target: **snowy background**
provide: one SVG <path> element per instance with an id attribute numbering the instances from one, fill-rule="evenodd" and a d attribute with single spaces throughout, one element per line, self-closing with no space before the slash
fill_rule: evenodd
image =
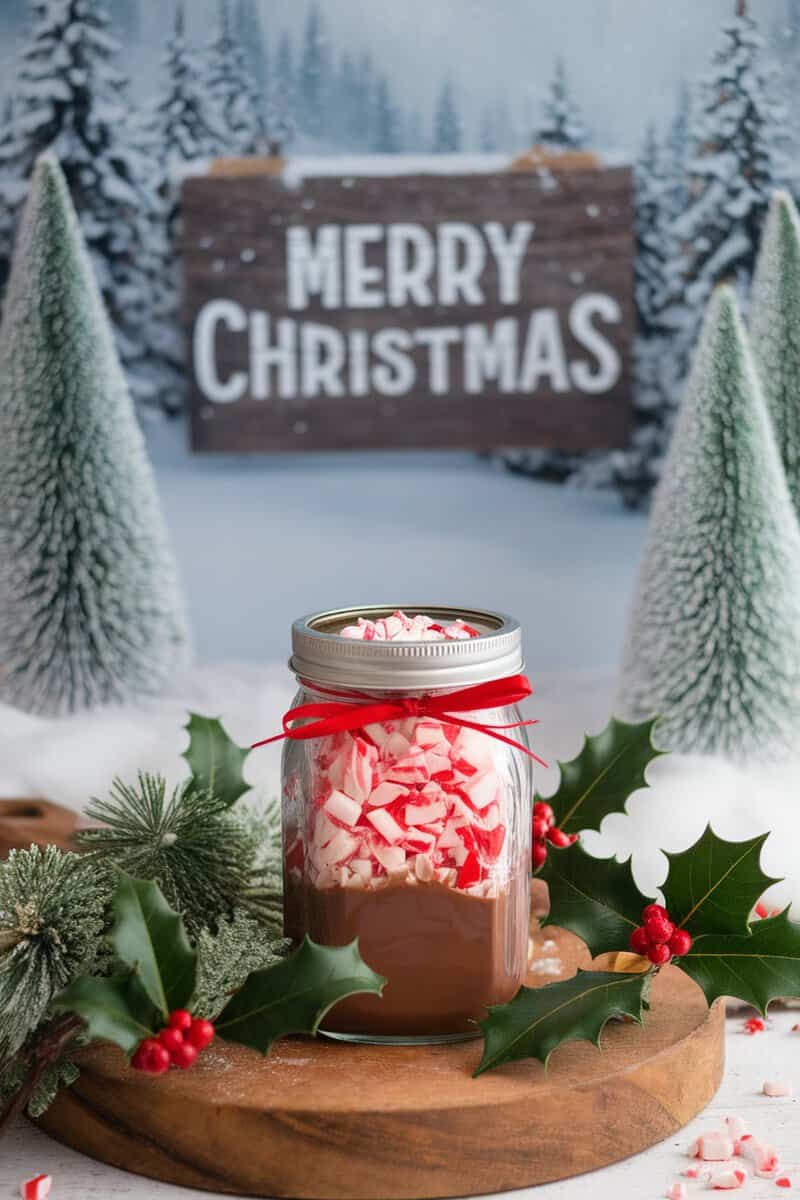
<path id="1" fill-rule="evenodd" d="M 494 138 L 502 149 L 516 150 L 529 143 L 556 60 L 563 57 L 577 102 L 590 116 L 595 143 L 637 153 L 648 121 L 663 125 L 671 116 L 681 82 L 691 82 L 704 69 L 723 20 L 732 14 L 732 0 L 634 0 L 491 0 L 403 0 L 324 0 L 322 11 L 328 52 L 336 65 L 348 54 L 355 63 L 367 57 L 375 77 L 386 77 L 392 99 L 405 113 L 405 147 L 415 151 L 431 149 L 434 111 L 444 82 L 451 80 L 463 122 L 463 150 L 481 149 L 483 131 L 499 111 L 499 125 Z M 155 0 L 110 0 L 114 33 L 125 42 L 125 63 L 138 103 L 145 104 L 156 91 L 173 5 Z M 293 65 L 301 66 L 312 0 L 251 0 L 260 22 L 265 55 L 276 56 L 283 34 L 288 37 Z M 783 63 L 800 70 L 797 54 L 800 36 L 797 0 L 760 0 L 752 6 L 763 35 Z M 23 40 L 29 0 L 1 0 L 0 23 L 0 97 L 12 92 L 15 61 Z M 217 15 L 217 0 L 191 0 L 187 7 L 187 33 L 198 45 L 207 41 Z M 341 134 L 327 139 L 327 149 L 335 153 L 346 139 Z M 311 152 L 311 139 L 301 130 L 297 152 Z"/>

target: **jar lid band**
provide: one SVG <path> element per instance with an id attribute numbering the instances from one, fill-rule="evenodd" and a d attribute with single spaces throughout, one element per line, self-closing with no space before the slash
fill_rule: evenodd
<path id="1" fill-rule="evenodd" d="M 424 692 L 461 687 L 518 674 L 524 669 L 520 625 L 515 619 L 498 612 L 439 605 L 400 605 L 394 604 L 353 607 L 310 614 L 295 621 L 292 628 L 292 657 L 289 665 L 298 677 L 329 686 L 345 686 L 382 691 Z M 398 609 L 412 616 L 425 614 L 442 624 L 449 624 L 460 618 L 479 630 L 479 636 L 452 640 L 409 641 L 368 641 L 340 637 L 341 630 L 362 618 L 374 620 L 391 616 Z"/>

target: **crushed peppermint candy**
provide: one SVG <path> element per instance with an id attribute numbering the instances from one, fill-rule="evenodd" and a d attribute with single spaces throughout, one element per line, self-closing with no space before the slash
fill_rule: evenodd
<path id="1" fill-rule="evenodd" d="M 744 1032 L 751 1035 L 765 1031 L 766 1027 L 765 1021 L 759 1017 L 753 1017 L 746 1020 L 743 1025 Z"/>
<path id="2" fill-rule="evenodd" d="M 673 1183 L 667 1190 L 665 1194 L 666 1200 L 686 1200 L 687 1192 L 686 1184 L 681 1183 Z"/>
<path id="3" fill-rule="evenodd" d="M 396 641 L 400 642 L 427 641 L 464 640 L 480 636 L 480 631 L 459 618 L 445 625 L 424 614 L 420 614 L 410 617 L 400 610 L 396 610 L 391 616 L 373 621 L 367 618 L 360 617 L 356 624 L 345 626 L 340 632 L 340 636 L 348 639 L 370 641 Z"/>
<path id="4" fill-rule="evenodd" d="M 763 1094 L 769 1097 L 791 1097 L 793 1094 L 793 1086 L 790 1080 L 775 1080 L 773 1081 L 765 1081 L 762 1088 Z"/>
<path id="5" fill-rule="evenodd" d="M 509 877 L 512 851 L 507 835 L 510 805 L 506 747 L 479 731 L 443 718 L 409 716 L 370 724 L 354 731 L 342 731 L 316 740 L 309 761 L 309 788 L 312 798 L 304 825 L 287 840 L 286 867 L 294 880 L 305 878 L 315 888 L 375 889 L 390 883 L 432 883 L 487 899 L 497 894 L 499 882 Z"/>
<path id="6" fill-rule="evenodd" d="M 693 1142 L 689 1150 L 690 1157 L 697 1158 L 707 1161 L 725 1161 L 734 1156 L 734 1142 L 727 1132 L 719 1130 L 714 1130 L 702 1135 Z"/>
<path id="7" fill-rule="evenodd" d="M 776 1186 L 786 1189 L 791 1188 L 792 1184 L 791 1179 L 787 1176 L 781 1176 L 775 1180 Z"/>
<path id="8" fill-rule="evenodd" d="M 52 1185 L 52 1176 L 45 1174 L 40 1174 L 22 1183 L 20 1189 L 23 1200 L 44 1200 L 49 1195 Z"/>
<path id="9" fill-rule="evenodd" d="M 709 1182 L 709 1187 L 715 1190 L 731 1190 L 741 1188 L 747 1180 L 747 1176 L 746 1172 L 738 1168 L 721 1171 L 712 1176 Z"/>

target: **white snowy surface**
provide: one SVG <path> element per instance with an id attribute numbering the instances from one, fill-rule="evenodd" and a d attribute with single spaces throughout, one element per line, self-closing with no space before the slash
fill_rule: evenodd
<path id="1" fill-rule="evenodd" d="M 289 157 L 281 173 L 281 180 L 290 188 L 300 187 L 306 178 L 337 177 L 343 178 L 388 177 L 411 175 L 459 175 L 486 174 L 507 171 L 518 156 L 517 153 L 459 153 L 333 154 L 299 155 Z M 170 170 L 171 177 L 176 184 L 187 178 L 206 175 L 214 161 L 209 158 L 200 158 L 176 164 Z M 630 154 L 620 150 L 597 150 L 597 154 L 604 167 L 630 165 Z"/>
<path id="2" fill-rule="evenodd" d="M 798 1014 L 780 1011 L 771 1018 L 767 1032 L 750 1037 L 742 1032 L 740 1017 L 728 1020 L 726 1072 L 719 1092 L 705 1112 L 673 1137 L 638 1155 L 591 1174 L 536 1188 L 504 1193 L 510 1200 L 621 1200 L 657 1200 L 673 1182 L 682 1181 L 681 1173 L 690 1163 L 686 1150 L 697 1135 L 721 1127 L 726 1116 L 740 1115 L 757 1138 L 774 1146 L 781 1156 L 781 1173 L 789 1176 L 794 1188 L 784 1193 L 772 1179 L 750 1179 L 740 1193 L 744 1200 L 773 1200 L 783 1194 L 792 1197 L 800 1186 L 800 1110 L 798 1098 L 768 1098 L 760 1093 L 765 1079 L 793 1079 L 796 1093 L 800 1084 L 800 1033 L 790 1032 Z M 61 1146 L 20 1119 L 0 1148 L 0 1198 L 19 1196 L 19 1182 L 41 1172 L 53 1175 L 53 1200 L 194 1200 L 209 1200 L 210 1193 L 158 1183 L 105 1166 Z M 686 1180 L 688 1200 L 708 1195 L 705 1183 Z M 551 1067 L 556 1072 L 559 1052 L 555 1053 Z M 540 1064 L 530 1064 L 531 1071 L 541 1071 Z"/>

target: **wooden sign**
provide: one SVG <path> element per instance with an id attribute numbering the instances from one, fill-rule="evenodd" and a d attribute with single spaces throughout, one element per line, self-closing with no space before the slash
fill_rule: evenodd
<path id="1" fill-rule="evenodd" d="M 239 452 L 335 448 L 549 446 L 571 449 L 622 446 L 627 438 L 630 417 L 629 362 L 633 320 L 633 223 L 631 171 L 627 168 L 539 169 L 490 173 L 375 176 L 212 175 L 187 179 L 183 186 L 185 300 L 191 359 L 191 430 L 194 450 Z"/>

